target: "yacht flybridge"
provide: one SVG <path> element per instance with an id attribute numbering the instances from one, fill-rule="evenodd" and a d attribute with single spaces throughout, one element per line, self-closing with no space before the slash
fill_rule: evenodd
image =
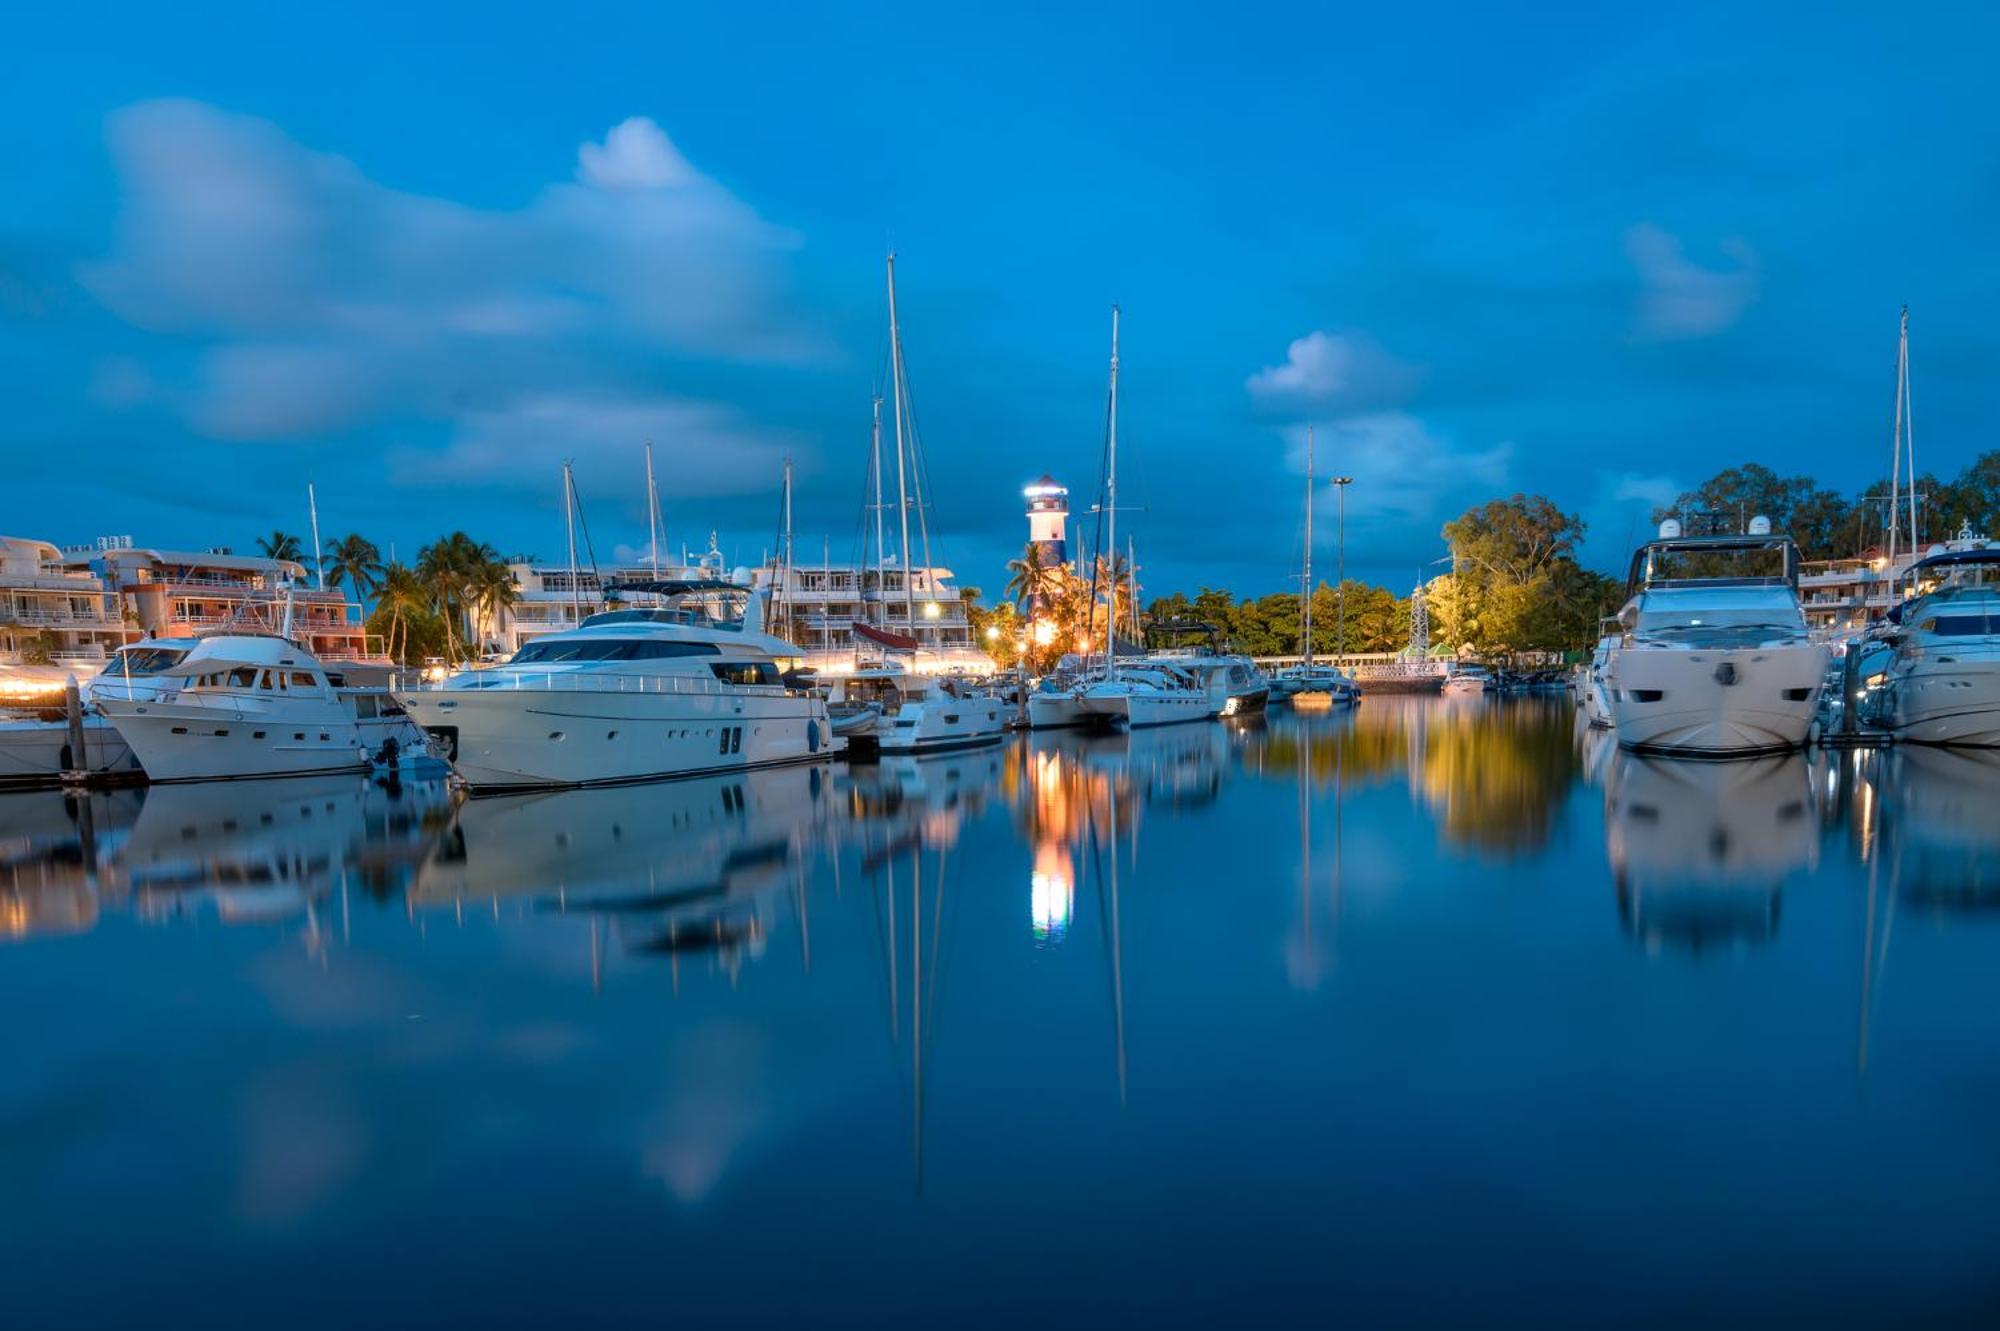
<path id="1" fill-rule="evenodd" d="M 1871 703 L 1876 719 L 1899 739 L 1926 743 L 1989 746 L 2000 745 L 2000 547 L 1938 552 L 1912 566 L 1909 575 L 1920 594 L 1891 611 L 1892 626 L 1879 636 L 1894 650 L 1883 685 Z"/>
<path id="2" fill-rule="evenodd" d="M 764 631 L 761 596 L 737 582 L 672 581 L 634 584 L 629 591 L 660 597 L 659 607 L 614 610 L 589 616 L 574 630 L 540 636 L 498 667 L 458 674 L 434 689 L 398 691 L 399 700 L 440 745 L 460 775 L 474 790 L 606 784 L 825 759 L 832 747 L 826 704 L 807 686 L 794 687 L 785 675 L 801 653 L 792 643 Z"/>
<path id="3" fill-rule="evenodd" d="M 1767 519 L 1758 517 L 1744 535 L 1690 537 L 1671 519 L 1661 525 L 1660 537 L 1635 554 L 1620 623 L 1622 639 L 1602 669 L 1619 744 L 1632 749 L 1696 755 L 1723 756 L 1797 748 L 1807 740 L 1828 662 L 1828 648 L 1809 639 L 1797 593 L 1798 551 L 1788 536 L 1772 533 Z"/>

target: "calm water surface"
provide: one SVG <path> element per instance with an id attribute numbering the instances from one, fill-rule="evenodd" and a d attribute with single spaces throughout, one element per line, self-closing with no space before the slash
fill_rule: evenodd
<path id="1" fill-rule="evenodd" d="M 1158 730 L 1126 738 L 1036 737 L 973 755 L 456 804 L 441 787 L 316 780 L 0 799 L 0 1236 L 9 1324 L 507 1325 L 609 1312 L 671 1324 L 1274 1324 L 1757 1322 L 1783 1312 L 1829 1324 L 1981 1323 L 2000 1311 L 2000 765 L 1917 750 L 1711 765 L 1633 759 L 1576 729 L 1563 703 L 1371 701 L 1353 713 Z"/>

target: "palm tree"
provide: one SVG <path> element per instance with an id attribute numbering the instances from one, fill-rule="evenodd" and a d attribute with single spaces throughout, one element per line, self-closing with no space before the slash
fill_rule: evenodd
<path id="1" fill-rule="evenodd" d="M 470 618 L 480 599 L 475 589 L 484 566 L 498 564 L 505 568 L 496 549 L 489 544 L 475 541 L 463 531 L 457 531 L 419 550 L 416 573 L 445 624 L 447 653 L 456 660 L 460 639 L 470 640 L 475 634 Z"/>
<path id="2" fill-rule="evenodd" d="M 393 562 L 383 567 L 378 589 L 377 610 L 387 609 L 391 616 L 387 646 L 390 656 L 402 661 L 402 649 L 407 646 L 407 632 L 406 617 L 410 612 L 426 609 L 429 598 L 423 582 L 411 568 L 399 562 Z"/>
<path id="3" fill-rule="evenodd" d="M 365 601 L 375 593 L 384 571 L 378 547 L 357 532 L 328 542 L 324 555 L 327 581 L 330 586 L 340 586 L 344 580 L 350 584 L 358 597 Z"/>
<path id="4" fill-rule="evenodd" d="M 1005 593 L 1018 607 L 1048 600 L 1056 589 L 1058 569 L 1042 563 L 1040 548 L 1031 543 L 1025 548 L 1023 556 L 1007 563 L 1008 580 L 1005 587 Z"/>
<path id="5" fill-rule="evenodd" d="M 497 633 L 500 612 L 519 601 L 520 592 L 509 564 L 497 558 L 486 558 L 473 572 L 468 584 L 468 591 L 480 617 Z"/>
<path id="6" fill-rule="evenodd" d="M 280 530 L 274 530 L 269 536 L 258 538 L 257 546 L 266 557 L 276 560 L 300 561 L 304 550 L 298 537 Z"/>

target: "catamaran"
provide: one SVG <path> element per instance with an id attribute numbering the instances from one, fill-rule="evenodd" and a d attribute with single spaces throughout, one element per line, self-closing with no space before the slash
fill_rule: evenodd
<path id="1" fill-rule="evenodd" d="M 1618 616 L 1625 636 L 1604 670 L 1619 743 L 1631 749 L 1721 757 L 1801 747 L 1808 737 L 1828 663 L 1828 648 L 1809 637 L 1797 593 L 1798 549 L 1787 536 L 1772 533 L 1768 519 L 1756 517 L 1745 535 L 1688 537 L 1674 518 L 1662 523 L 1659 538 L 1635 553 L 1628 584 L 1628 601 Z"/>

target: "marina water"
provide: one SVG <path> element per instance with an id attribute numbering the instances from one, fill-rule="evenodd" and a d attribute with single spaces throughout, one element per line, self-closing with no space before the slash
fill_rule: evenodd
<path id="1" fill-rule="evenodd" d="M 1758 1320 L 1894 1323 L 1968 1319 L 1993 1306 L 2000 1189 L 2000 759 L 1910 748 L 1691 764 L 1624 755 L 1558 699 L 1369 700 L 1356 710 L 1166 728 L 1127 736 L 1035 735 L 975 753 L 458 802 L 440 785 L 341 777 L 0 799 L 0 990 L 9 1029 L 0 1080 L 0 1236 L 16 1326 L 282 1318 L 289 1327 L 522 1322 L 617 1314 L 689 1324 L 1200 1324 Z"/>

